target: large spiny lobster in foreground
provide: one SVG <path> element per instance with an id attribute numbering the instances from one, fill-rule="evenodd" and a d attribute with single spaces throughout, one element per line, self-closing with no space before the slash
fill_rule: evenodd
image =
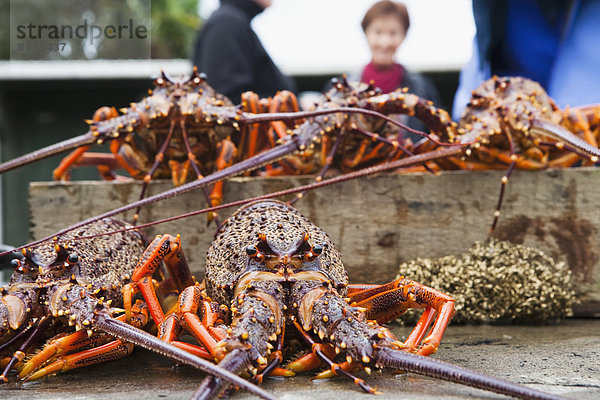
<path id="1" fill-rule="evenodd" d="M 144 238 L 135 231 L 127 231 L 108 236 L 101 234 L 129 227 L 121 221 L 106 219 L 59 237 L 35 250 L 24 250 L 22 260 L 14 259 L 15 269 L 8 285 L 0 289 L 0 364 L 2 368 L 0 383 L 8 382 L 13 368 L 18 369 L 19 379 L 35 379 L 57 372 L 123 357 L 131 352 L 135 343 L 178 361 L 231 380 L 263 398 L 272 398 L 268 394 L 236 376 L 200 358 L 156 338 L 141 330 L 148 321 L 148 312 L 143 302 L 139 301 L 128 305 L 127 323 L 123 322 L 126 316 L 122 311 L 123 304 L 122 287 L 127 282 L 146 245 Z M 181 290 L 190 283 L 175 281 L 176 286 Z M 90 235 L 99 235 L 92 239 L 80 239 Z"/>
<path id="2" fill-rule="evenodd" d="M 238 374 L 248 371 L 256 382 L 261 382 L 266 375 L 290 375 L 325 365 L 327 370 L 318 377 L 337 375 L 350 379 L 367 393 L 378 393 L 367 382 L 353 375 L 352 371 L 360 368 L 370 374 L 373 369 L 393 368 L 425 375 L 525 399 L 557 399 L 557 397 L 459 367 L 424 357 L 435 352 L 454 313 L 454 299 L 414 281 L 402 278 L 385 285 L 350 285 L 339 252 L 326 234 L 289 205 L 275 201 L 259 201 L 245 206 L 234 213 L 219 229 L 207 256 L 206 275 L 203 285 L 197 283 L 182 290 L 176 311 L 165 318 L 155 291 L 138 288 L 152 276 L 159 261 L 164 260 L 172 272 L 181 277 L 189 276 L 180 238 L 169 235 L 158 236 L 148 248 L 133 274 L 134 282 L 125 289 L 126 304 L 130 304 L 132 296 L 138 289 L 144 294 L 153 318 L 159 325 L 159 337 L 194 353 L 219 362 L 219 366 Z M 409 308 L 425 309 L 421 318 L 406 341 L 401 343 L 390 331 L 379 324 L 395 318 Z M 194 396 L 195 400 L 213 398 L 227 388 L 227 383 L 217 377 L 207 377 Z M 280 369 L 292 338 L 296 338 L 305 343 L 309 352 Z M 184 333 L 190 333 L 197 339 L 198 345 L 179 342 L 177 338 Z"/>

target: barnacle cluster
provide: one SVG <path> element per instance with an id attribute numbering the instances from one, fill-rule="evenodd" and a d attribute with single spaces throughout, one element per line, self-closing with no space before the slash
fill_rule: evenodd
<path id="1" fill-rule="evenodd" d="M 562 262 L 556 262 L 539 249 L 492 239 L 485 242 L 477 242 L 465 253 L 455 256 L 448 256 L 435 259 L 425 259 L 419 258 L 401 265 L 399 275 L 418 281 L 454 297 L 456 312 L 452 323 L 478 323 L 511 322 L 523 323 L 555 320 L 572 315 L 572 308 L 575 298 L 571 283 L 571 274 L 566 264 Z M 417 320 L 419 313 L 406 314 L 401 318 L 406 324 Z"/>

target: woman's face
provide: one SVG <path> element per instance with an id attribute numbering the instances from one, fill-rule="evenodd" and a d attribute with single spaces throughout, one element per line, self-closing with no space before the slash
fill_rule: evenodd
<path id="1" fill-rule="evenodd" d="M 394 56 L 398 48 L 403 41 L 405 37 L 403 26 L 396 16 L 382 16 L 375 19 L 369 24 L 365 32 L 366 38 L 372 54 L 372 62 L 376 65 L 382 67 L 391 66 L 394 62 Z"/>

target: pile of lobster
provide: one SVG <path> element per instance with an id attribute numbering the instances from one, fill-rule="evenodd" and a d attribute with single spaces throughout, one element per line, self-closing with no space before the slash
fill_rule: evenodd
<path id="1" fill-rule="evenodd" d="M 337 249 L 325 233 L 289 205 L 263 199 L 294 193 L 296 202 L 306 190 L 383 171 L 506 168 L 493 227 L 499 215 L 503 191 L 513 168 L 536 169 L 598 162 L 600 151 L 595 145 L 600 128 L 598 112 L 591 108 L 560 110 L 538 84 L 522 78 L 494 78 L 481 84 L 458 124 L 430 102 L 402 90 L 383 95 L 372 86 L 337 80 L 312 110 L 300 112 L 292 95 L 282 92 L 273 99 L 262 100 L 248 92 L 238 108 L 211 88 L 196 70 L 189 79 L 173 80 L 163 73 L 149 96 L 118 113 L 108 107 L 97 111 L 86 134 L 1 164 L 1 173 L 33 160 L 75 149 L 54 172 L 57 179 L 66 179 L 72 166 L 96 165 L 106 179 L 114 179 L 117 167 L 144 181 L 140 200 L 82 222 L 22 248 L 23 258 L 14 262 L 15 270 L 8 286 L 0 291 L 0 351 L 5 382 L 15 368 L 20 379 L 33 379 L 60 371 L 129 354 L 132 342 L 209 372 L 194 398 L 211 398 L 232 384 L 267 399 L 272 396 L 237 376 L 248 371 L 256 383 L 268 375 L 288 375 L 325 365 L 327 370 L 318 376 L 340 375 L 351 379 L 368 393 L 377 391 L 352 372 L 360 368 L 367 371 L 389 367 L 422 374 L 521 398 L 557 399 L 551 395 L 428 358 L 436 351 L 455 310 L 453 298 L 405 277 L 384 285 L 350 285 Z M 236 203 L 246 205 L 221 224 L 207 257 L 205 279 L 199 283 L 191 274 L 178 236 L 164 235 L 155 238 L 147 248 L 137 228 L 108 218 L 135 209 L 135 224 L 140 207 L 201 187 L 211 207 L 194 213 L 213 214 L 222 207 L 221 181 L 229 177 L 252 172 L 265 175 L 317 172 L 316 183 Z M 397 317 L 411 307 L 425 310 L 406 342 L 401 342 L 381 324 Z M 403 138 L 403 131 L 411 129 L 397 122 L 393 114 L 408 114 L 421 120 L 432 132 L 416 132 L 424 138 L 416 143 Z M 156 177 L 171 177 L 176 187 L 163 193 L 144 198 L 147 184 Z M 308 353 L 284 365 L 285 351 L 291 338 L 298 338 L 307 345 Z M 111 155 L 90 153 L 90 145 L 110 141 Z M 158 338 L 140 329 L 151 321 L 158 327 Z M 194 336 L 196 345 L 179 340 L 185 332 Z M 165 300 L 172 292 L 179 296 L 173 307 Z M 191 170 L 195 180 L 187 182 Z"/>

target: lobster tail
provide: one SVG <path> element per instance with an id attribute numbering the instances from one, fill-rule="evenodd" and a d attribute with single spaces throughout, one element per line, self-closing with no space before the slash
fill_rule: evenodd
<path id="1" fill-rule="evenodd" d="M 397 350 L 387 347 L 380 347 L 377 352 L 377 358 L 376 365 L 379 367 L 390 367 L 409 372 L 420 374 L 431 377 L 470 386 L 521 399 L 536 400 L 565 400 L 561 397 L 549 394 L 501 379 L 481 374 L 471 370 L 437 360 Z"/>

